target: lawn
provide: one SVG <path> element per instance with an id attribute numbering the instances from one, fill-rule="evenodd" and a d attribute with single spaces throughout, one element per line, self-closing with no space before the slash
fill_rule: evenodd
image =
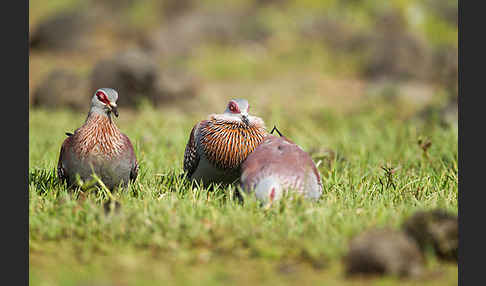
<path id="1" fill-rule="evenodd" d="M 133 285 L 457 285 L 458 268 L 456 263 L 441 262 L 430 252 L 426 253 L 426 271 L 422 277 L 409 279 L 388 276 L 347 278 L 342 260 L 352 237 L 370 228 L 400 228 L 403 222 L 416 211 L 440 208 L 458 214 L 458 124 L 445 124 L 440 110 L 457 96 L 457 1 L 323 1 L 317 0 L 295 1 L 210 1 L 116 1 L 29 1 L 29 30 L 32 36 L 36 26 L 55 13 L 71 9 L 97 16 L 96 29 L 89 33 L 84 49 L 46 50 L 30 48 L 29 60 L 29 285 L 121 286 Z M 324 189 L 321 199 L 313 203 L 300 198 L 286 199 L 264 208 L 250 195 L 242 203 L 233 197 L 237 186 L 204 188 L 181 178 L 184 151 L 192 126 L 212 113 L 222 113 L 231 98 L 246 98 L 251 106 L 250 113 L 263 118 L 269 131 L 276 125 L 282 133 L 311 154 L 320 172 Z M 142 50 L 156 66 L 158 79 L 174 71 L 183 71 L 198 79 L 193 97 L 177 97 L 156 107 L 146 97 L 133 106 L 122 106 L 116 124 L 132 141 L 140 166 L 138 179 L 124 191 L 111 194 L 88 185 L 71 193 L 57 179 L 56 168 L 61 145 L 66 135 L 82 125 L 88 112 L 90 92 L 105 86 L 92 87 L 92 71 L 99 61 L 135 47 Z M 62 68 L 76 75 L 77 86 L 57 84 L 47 96 L 59 103 L 54 110 L 34 101 L 38 89 L 52 72 Z M 61 106 L 64 97 L 86 94 L 86 110 L 74 111 Z M 175 45 L 165 54 L 158 45 L 159 29 L 168 27 L 176 30 L 161 42 Z M 109 198 L 119 206 L 114 213 L 106 203 Z M 235 11 L 247 11 L 244 17 L 233 17 Z M 119 98 L 135 94 L 120 92 Z M 205 14 L 221 10 L 226 13 Z"/>
<path id="2" fill-rule="evenodd" d="M 140 166 L 139 179 L 125 191 L 111 194 L 120 205 L 119 212 L 105 212 L 104 204 L 109 194 L 88 188 L 70 193 L 57 180 L 55 169 L 65 132 L 72 131 L 83 123 L 87 114 L 63 110 L 29 109 L 29 285 L 248 285 L 257 284 L 282 285 L 457 285 L 457 264 L 439 262 L 431 253 L 427 254 L 426 275 L 416 280 L 400 279 L 396 277 L 346 278 L 341 260 L 353 236 L 371 227 L 400 228 L 403 221 L 417 210 L 443 208 L 457 214 L 458 199 L 457 156 L 457 125 L 441 126 L 437 115 L 424 121 L 412 116 L 423 106 L 405 97 L 368 93 L 359 97 L 333 96 L 318 96 L 315 88 L 299 89 L 301 97 L 286 95 L 284 91 L 237 85 L 231 96 L 246 97 L 252 106 L 251 113 L 263 118 L 269 130 L 276 124 L 280 131 L 310 153 L 318 164 L 324 188 L 321 200 L 313 203 L 301 199 L 285 200 L 263 209 L 251 195 L 242 204 L 233 198 L 235 186 L 224 188 L 217 186 L 211 191 L 180 178 L 184 149 L 192 126 L 209 114 L 222 112 L 230 95 L 224 93 L 227 83 L 206 88 L 201 98 L 186 104 L 155 109 L 148 104 L 141 104 L 137 110 L 121 109 L 117 124 L 132 140 Z M 423 148 L 423 142 L 431 141 L 430 148 Z M 283 81 L 280 88 L 287 90 Z"/>

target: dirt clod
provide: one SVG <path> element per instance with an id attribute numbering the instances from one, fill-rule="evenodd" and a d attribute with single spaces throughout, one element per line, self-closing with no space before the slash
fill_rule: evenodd
<path id="1" fill-rule="evenodd" d="M 348 254 L 345 257 L 346 271 L 348 275 L 364 274 L 383 275 L 395 275 L 403 277 L 415 277 L 420 275 L 423 270 L 423 258 L 415 241 L 402 232 L 388 229 L 373 229 L 363 233 L 351 240 Z"/>

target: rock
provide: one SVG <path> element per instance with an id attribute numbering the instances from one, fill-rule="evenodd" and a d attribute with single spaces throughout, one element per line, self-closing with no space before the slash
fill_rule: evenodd
<path id="1" fill-rule="evenodd" d="M 151 58 L 146 54 L 137 50 L 128 50 L 130 51 L 121 52 L 110 58 L 104 59 L 98 62 L 93 69 L 91 77 L 91 89 L 95 90 L 102 87 L 110 87 L 116 89 L 120 95 L 119 106 L 135 106 L 141 98 L 146 97 L 152 101 L 157 89 L 156 84 L 158 75 L 157 66 Z"/>
<path id="2" fill-rule="evenodd" d="M 444 20 L 448 22 L 448 24 L 458 26 L 458 0 L 425 0 L 424 3 L 426 7 L 432 11 L 436 15 L 437 15 Z"/>
<path id="3" fill-rule="evenodd" d="M 279 274 L 289 275 L 290 274 L 296 273 L 298 270 L 298 265 L 295 263 L 286 262 L 282 262 L 277 265 L 276 270 Z"/>
<path id="4" fill-rule="evenodd" d="M 157 105 L 170 101 L 189 98 L 196 96 L 200 85 L 199 81 L 193 76 L 182 71 L 176 70 L 166 70 L 161 72 L 155 62 L 148 54 L 138 50 L 130 50 L 120 53 L 111 58 L 102 60 L 96 64 L 91 76 L 91 88 L 95 90 L 100 87 L 109 86 L 117 90 L 122 96 L 118 102 L 119 106 L 131 107 L 135 106 L 143 98 L 148 99 L 152 104 Z"/>
<path id="5" fill-rule="evenodd" d="M 89 107 L 89 95 L 91 94 L 88 90 L 88 83 L 85 79 L 66 69 L 56 69 L 49 73 L 45 80 L 37 87 L 33 93 L 32 106 L 40 106 L 50 108 L 68 107 L 77 110 L 87 110 Z"/>
<path id="6" fill-rule="evenodd" d="M 110 12 L 111 14 L 115 14 L 126 11 L 136 5 L 137 0 L 104 0 L 102 1 L 93 1 L 92 4 L 101 6 L 106 12 Z"/>
<path id="7" fill-rule="evenodd" d="M 270 6 L 275 6 L 278 8 L 286 6 L 289 2 L 288 0 L 257 0 L 253 1 L 256 8 L 260 8 L 262 7 L 264 8 Z"/>
<path id="8" fill-rule="evenodd" d="M 448 126 L 458 125 L 458 97 L 456 96 L 449 96 L 449 98 L 446 104 L 438 110 L 439 119 L 439 123 L 444 127 L 450 127 Z"/>
<path id="9" fill-rule="evenodd" d="M 298 23 L 299 31 L 304 40 L 319 41 L 326 45 L 334 53 L 343 54 L 358 55 L 363 59 L 361 73 L 364 78 L 373 80 L 384 79 L 402 80 L 415 79 L 424 79 L 429 73 L 429 63 L 431 59 L 431 52 L 425 40 L 409 31 L 405 17 L 398 11 L 391 8 L 382 12 L 377 12 L 374 16 L 376 22 L 372 28 L 365 32 L 354 24 L 343 20 L 332 15 L 319 16 L 306 18 Z"/>
<path id="10" fill-rule="evenodd" d="M 86 40 L 86 36 L 93 26 L 87 15 L 77 11 L 65 11 L 56 14 L 39 23 L 30 34 L 31 34 L 29 45 L 31 49 L 40 50 L 50 50 L 55 51 L 77 49 L 85 47 Z"/>
<path id="11" fill-rule="evenodd" d="M 225 44 L 247 42 L 261 42 L 269 36 L 269 32 L 251 11 L 216 10 L 206 11 L 194 11 L 185 13 L 173 19 L 163 26 L 158 30 L 151 34 L 149 38 L 145 39 L 143 45 L 147 50 L 163 57 L 170 57 L 185 56 L 191 53 L 201 45 L 205 43 L 214 43 Z"/>
<path id="12" fill-rule="evenodd" d="M 403 227 L 404 230 L 408 235 L 416 240 L 421 250 L 423 251 L 429 248 L 433 249 L 436 254 L 440 259 L 452 261 L 457 261 L 458 257 L 458 223 L 457 216 L 443 210 L 437 209 L 438 210 L 426 211 L 421 211 L 417 212 L 404 222 Z"/>
<path id="13" fill-rule="evenodd" d="M 164 71 L 158 79 L 157 84 L 157 91 L 154 98 L 154 104 L 157 105 L 178 100 L 187 99 L 192 98 L 197 96 L 202 84 L 200 80 L 196 77 L 192 75 L 182 71 L 176 70 Z"/>
<path id="14" fill-rule="evenodd" d="M 365 232 L 352 239 L 350 243 L 349 250 L 344 259 L 347 274 L 350 275 L 364 274 L 369 275 L 394 275 L 402 277 L 416 277 L 422 274 L 423 268 L 423 258 L 415 241 L 402 232 L 389 229 L 374 229 Z"/>
<path id="15" fill-rule="evenodd" d="M 426 77 L 428 72 L 427 70 L 430 60 L 430 51 L 425 41 L 421 38 L 407 30 L 406 19 L 397 11 L 393 10 L 389 10 L 377 15 L 377 21 L 372 32 L 367 35 L 367 39 L 362 41 L 365 44 L 361 47 L 366 58 L 363 72 L 363 76 L 370 79 L 376 79 L 385 78 L 399 80 L 418 79 L 422 79 Z"/>
<path id="16" fill-rule="evenodd" d="M 161 2 L 164 17 L 168 19 L 172 19 L 179 16 L 184 14 L 187 13 L 195 8 L 197 4 L 197 0 L 167 0 Z"/>
<path id="17" fill-rule="evenodd" d="M 445 103 L 439 105 L 435 104 L 429 105 L 423 108 L 416 113 L 411 117 L 412 120 L 416 120 L 423 121 L 429 124 L 435 124 L 439 123 L 443 127 L 458 126 L 458 97 L 449 97 L 449 100 Z"/>
<path id="18" fill-rule="evenodd" d="M 433 82 L 438 84 L 445 89 L 448 98 L 458 101 L 457 100 L 459 90 L 458 81 L 459 77 L 458 70 L 458 48 L 453 46 L 444 45 L 438 47 L 434 49 L 434 52 L 432 57 L 431 70 L 429 78 Z"/>
<path id="19" fill-rule="evenodd" d="M 322 17 L 306 18 L 299 24 L 299 30 L 304 39 L 309 40 L 315 40 L 323 42 L 335 51 L 348 52 L 356 52 L 363 48 L 367 37 L 348 23 L 335 18 L 327 16 Z"/>

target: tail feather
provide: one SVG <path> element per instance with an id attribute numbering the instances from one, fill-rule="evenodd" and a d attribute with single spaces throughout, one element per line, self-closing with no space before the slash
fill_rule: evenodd
<path id="1" fill-rule="evenodd" d="M 258 200 L 259 200 L 266 203 L 278 200 L 282 197 L 282 186 L 277 178 L 273 176 L 269 176 L 259 181 L 255 188 L 255 194 Z"/>

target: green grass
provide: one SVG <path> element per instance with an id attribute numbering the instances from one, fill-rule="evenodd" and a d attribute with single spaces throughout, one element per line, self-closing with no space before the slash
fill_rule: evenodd
<path id="1" fill-rule="evenodd" d="M 105 215 L 103 204 L 107 194 L 88 191 L 71 194 L 56 181 L 55 168 L 65 131 L 72 131 L 83 123 L 86 115 L 64 111 L 30 110 L 29 120 L 29 238 L 30 258 L 29 277 L 31 285 L 139 285 L 192 284 L 205 285 L 294 284 L 317 285 L 416 285 L 417 281 L 388 277 L 359 280 L 345 278 L 341 261 L 351 236 L 371 227 L 385 227 L 399 228 L 404 219 L 419 209 L 444 208 L 457 214 L 457 126 L 443 128 L 436 122 L 423 123 L 406 119 L 406 104 L 373 98 L 349 111 L 335 113 L 331 108 L 317 107 L 305 113 L 299 113 L 299 105 L 271 102 L 266 106 L 258 106 L 256 97 L 248 96 L 255 114 L 263 118 L 270 129 L 275 123 L 282 132 L 306 150 L 328 147 L 338 154 L 331 164 L 319 164 L 325 191 L 318 202 L 312 203 L 301 199 L 285 200 L 267 209 L 262 207 L 250 196 L 242 205 L 232 198 L 233 187 L 209 191 L 179 178 L 182 171 L 182 160 L 187 137 L 194 123 L 210 113 L 217 112 L 223 107 L 203 108 L 192 114 L 175 109 L 157 110 L 147 107 L 137 113 L 122 109 L 116 123 L 132 140 L 140 165 L 139 179 L 125 191 L 113 195 L 121 205 L 120 212 Z M 418 281 L 422 285 L 457 285 L 457 265 L 440 263 L 433 257 L 429 257 L 426 270 L 433 273 L 439 269 L 440 273 Z M 429 139 L 432 144 L 425 154 L 417 143 L 418 139 Z M 392 167 L 397 169 L 389 178 L 382 167 Z"/>
<path id="2" fill-rule="evenodd" d="M 311 40 L 301 35 L 301 24 L 315 17 L 334 17 L 360 32 L 373 31 L 376 15 L 390 7 L 396 8 L 407 20 L 407 30 L 422 36 L 430 46 L 457 45 L 457 27 L 424 8 L 423 1 L 410 0 L 378 1 L 305 0 L 261 7 L 254 16 L 272 35 L 262 43 L 221 44 L 207 43 L 196 48 L 190 56 L 162 59 L 160 65 L 176 66 L 200 77 L 203 84 L 197 99 L 180 102 L 170 107 L 155 109 L 143 102 L 137 112 L 121 109 L 117 124 L 132 140 L 140 166 L 139 178 L 124 192 L 112 194 L 121 205 L 120 213 L 106 215 L 103 204 L 107 198 L 107 193 L 90 191 L 70 193 L 58 183 L 55 170 L 65 131 L 71 132 L 84 122 L 86 114 L 63 110 L 52 111 L 31 108 L 29 116 L 29 275 L 30 285 L 229 285 L 324 285 L 457 285 L 457 265 L 443 263 L 428 255 L 426 276 L 418 281 L 387 277 L 364 279 L 347 279 L 344 275 L 342 259 L 353 236 L 370 227 L 390 227 L 398 229 L 406 218 L 417 210 L 441 208 L 457 213 L 458 200 L 457 155 L 458 141 L 457 126 L 441 127 L 437 116 L 423 123 L 410 118 L 423 105 L 405 100 L 408 94 L 400 94 L 393 86 L 381 92 L 365 92 L 374 85 L 359 77 L 365 64 L 362 51 L 352 52 L 334 49 L 322 40 Z M 316 204 L 301 200 L 285 200 L 267 209 L 262 207 L 250 196 L 243 205 L 232 198 L 233 187 L 209 191 L 181 179 L 183 154 L 189 133 L 194 124 L 211 113 L 221 112 L 229 97 L 244 97 L 250 101 L 252 113 L 263 118 L 269 130 L 276 124 L 281 132 L 313 155 L 319 167 L 324 187 L 322 198 Z M 39 53 L 32 51 L 31 55 L 29 87 L 33 90 L 48 71 L 55 67 L 66 67 L 87 75 L 98 58 L 98 52 L 79 54 Z M 120 11 L 110 11 L 110 19 L 125 19 L 124 24 L 146 33 L 164 21 L 163 10 L 159 1 L 147 0 L 137 2 Z M 31 28 L 50 15 L 68 8 L 93 10 L 93 3 L 75 0 L 29 1 L 29 23 Z M 238 1 L 224 4 L 233 7 L 249 7 L 258 1 Z M 322 154 L 323 147 L 336 151 L 336 158 L 330 161 Z M 196 5 L 221 8 L 221 1 L 211 0 Z M 107 55 L 126 48 L 113 43 L 107 46 Z M 430 140 L 433 144 L 425 153 L 418 144 L 419 140 Z M 438 104 L 442 96 L 438 94 L 427 103 Z M 394 173 L 389 177 L 383 168 L 394 168 Z"/>

